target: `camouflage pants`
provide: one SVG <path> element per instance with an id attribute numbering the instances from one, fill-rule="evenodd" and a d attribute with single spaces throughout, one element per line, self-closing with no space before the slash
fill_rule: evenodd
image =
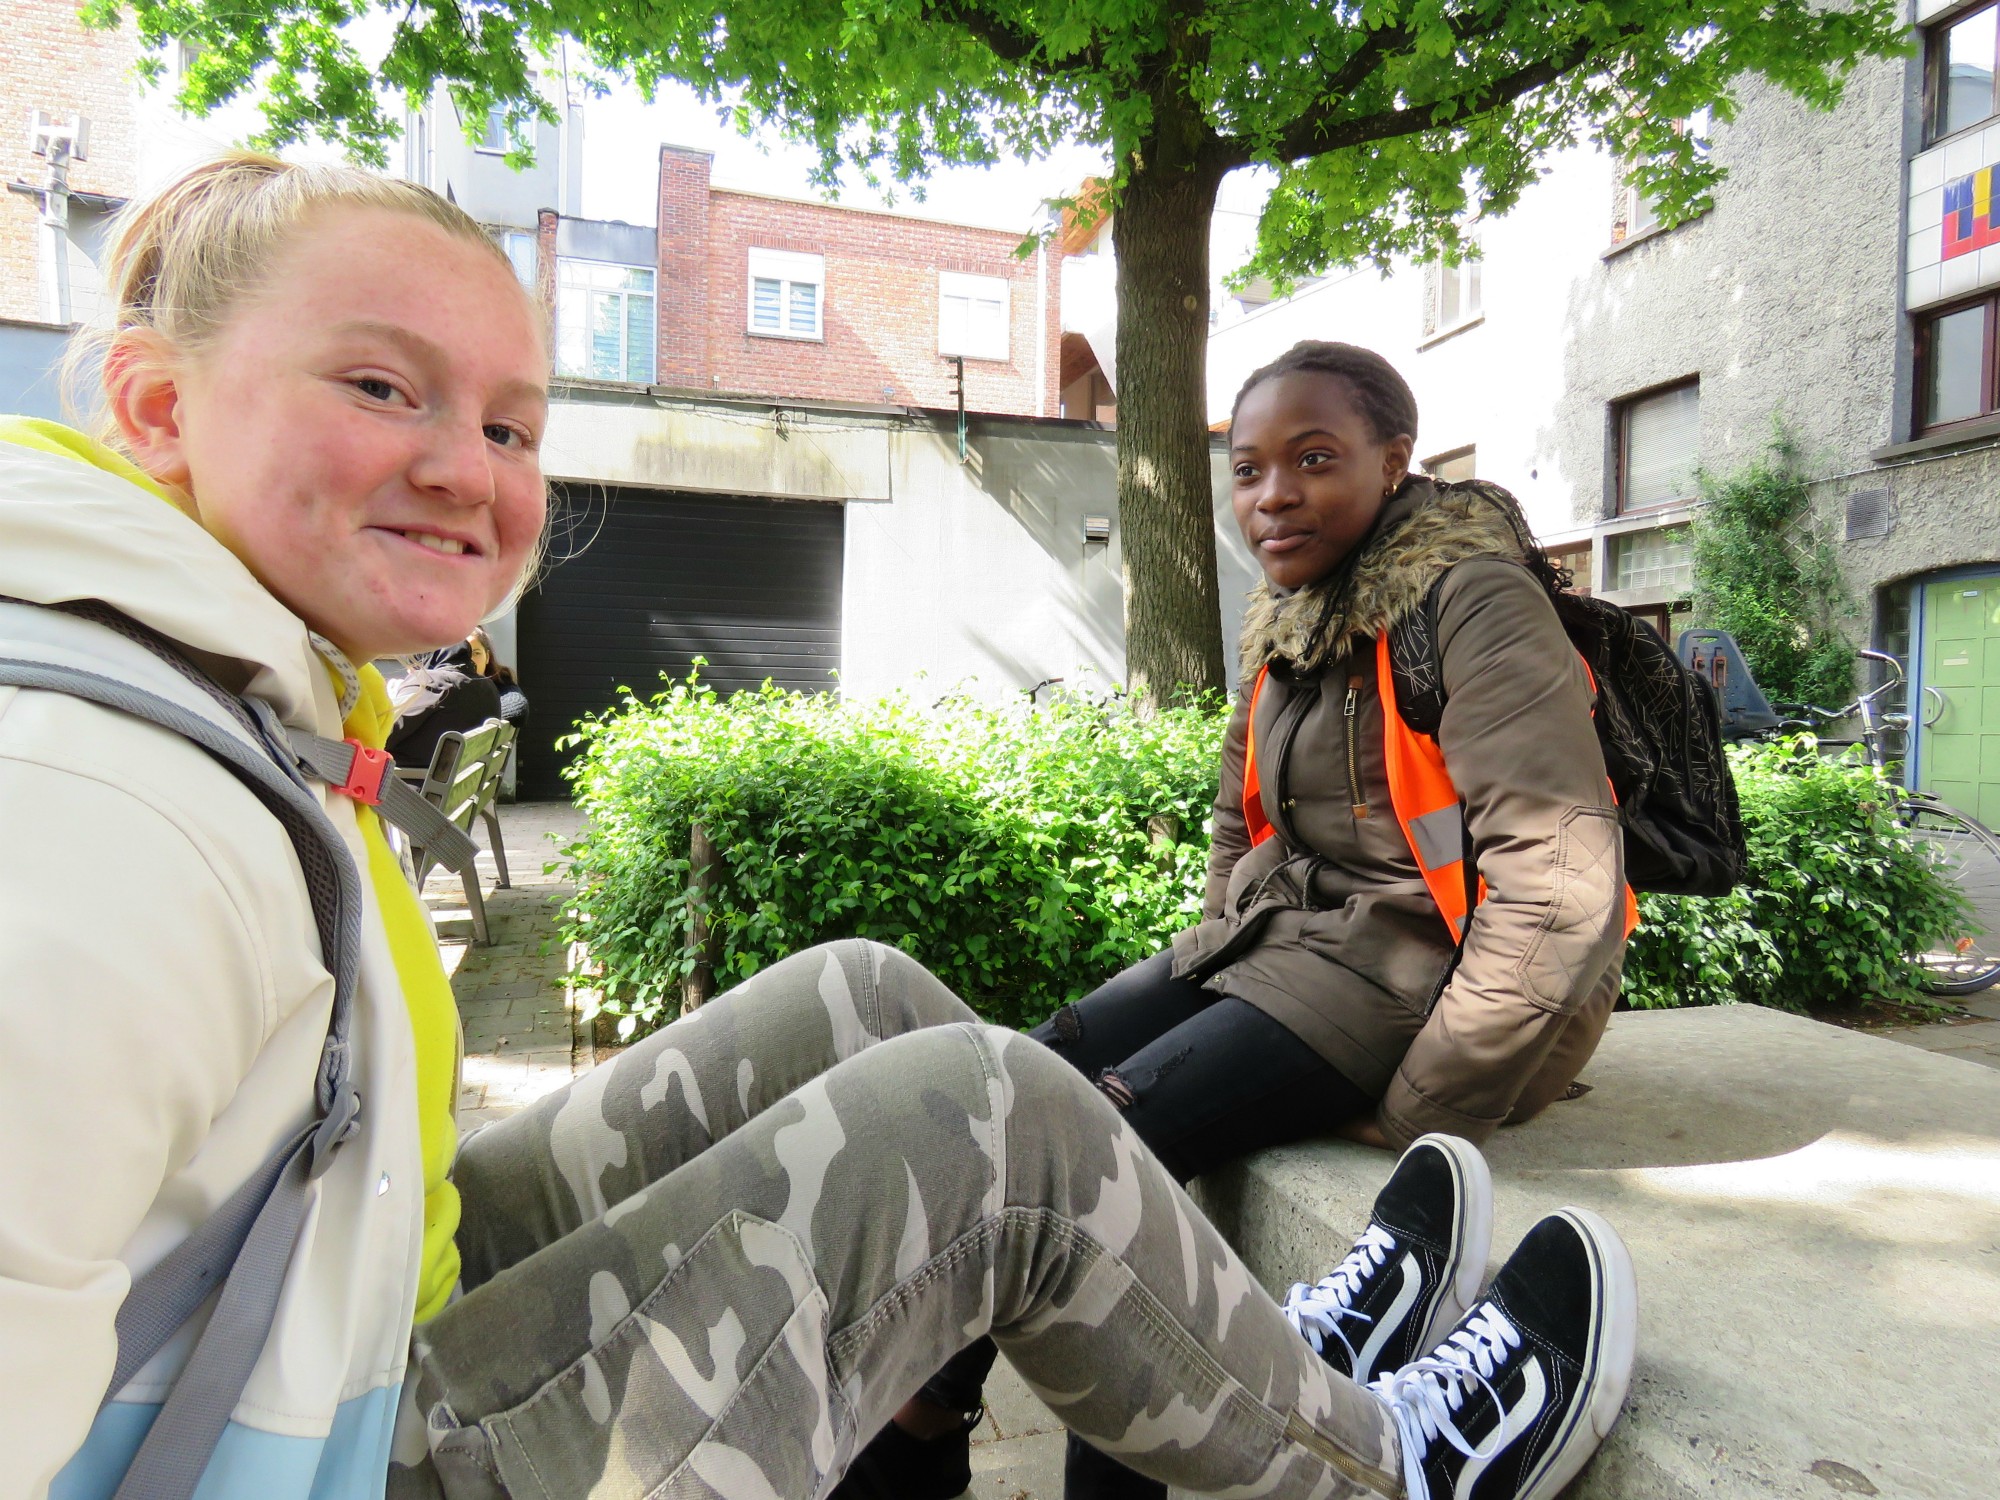
<path id="1" fill-rule="evenodd" d="M 1092 1443 L 1149 1474 L 1200 1493 L 1286 1500 L 1401 1492 L 1387 1408 L 1314 1358 L 1235 1256 L 1094 1088 L 1061 1060 L 1019 1034 L 984 1026 L 916 961 L 879 945 L 849 941 L 795 955 L 533 1107 L 468 1139 L 458 1165 L 466 1294 L 417 1333 L 415 1379 L 439 1484 L 449 1497 L 673 1496 L 795 1500 L 826 1494 L 859 1448 L 952 1352 L 989 1331 L 1040 1397 Z"/>

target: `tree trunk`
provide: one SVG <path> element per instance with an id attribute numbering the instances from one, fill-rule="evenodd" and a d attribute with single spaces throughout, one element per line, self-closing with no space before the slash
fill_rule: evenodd
<path id="1" fill-rule="evenodd" d="M 714 994 L 714 971 L 718 955 L 709 916 L 715 878 L 716 852 L 705 829 L 698 822 L 691 827 L 690 851 L 688 947 L 697 954 L 696 962 L 683 981 L 682 1016 L 688 1015 L 706 1003 Z"/>
<path id="2" fill-rule="evenodd" d="M 1119 196 L 1112 227 L 1117 260 L 1117 473 L 1124 577 L 1127 681 L 1143 707 L 1156 709 L 1184 689 L 1221 691 L 1227 688 L 1220 621 L 1205 394 L 1205 356 L 1209 325 L 1208 235 L 1220 172 L 1203 164 L 1167 165 L 1140 157 Z"/>

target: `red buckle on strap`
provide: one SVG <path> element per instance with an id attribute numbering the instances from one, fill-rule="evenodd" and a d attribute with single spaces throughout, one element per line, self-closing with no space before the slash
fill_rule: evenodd
<path id="1" fill-rule="evenodd" d="M 352 738 L 342 742 L 352 747 L 354 754 L 346 782 L 333 785 L 330 790 L 370 806 L 379 806 L 384 779 L 392 772 L 394 758 L 385 750 L 371 748 Z"/>

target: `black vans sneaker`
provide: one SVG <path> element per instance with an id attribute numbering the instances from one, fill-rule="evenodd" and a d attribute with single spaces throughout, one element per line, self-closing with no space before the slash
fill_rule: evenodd
<path id="1" fill-rule="evenodd" d="M 1282 1303 L 1286 1317 L 1328 1364 L 1361 1384 L 1378 1371 L 1396 1369 L 1429 1349 L 1476 1298 L 1487 1260 L 1492 1220 L 1490 1174 L 1477 1148 L 1457 1137 L 1431 1133 L 1410 1145 L 1376 1200 L 1368 1226 L 1347 1257 L 1317 1285 L 1295 1284 Z"/>
<path id="2" fill-rule="evenodd" d="M 1550 1500 L 1573 1478 L 1615 1423 L 1627 1391 L 1636 1338 L 1636 1287 L 1629 1255 L 1611 1226 L 1586 1209 L 1568 1208 L 1544 1219 L 1530 1231 L 1478 1304 L 1431 1353 L 1377 1379 L 1369 1388 L 1390 1405 L 1399 1434 L 1408 1500 Z"/>

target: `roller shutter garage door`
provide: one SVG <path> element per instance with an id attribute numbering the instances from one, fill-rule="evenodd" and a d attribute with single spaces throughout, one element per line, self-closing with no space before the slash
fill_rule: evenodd
<path id="1" fill-rule="evenodd" d="M 724 693 L 759 686 L 767 677 L 790 689 L 830 691 L 839 662 L 844 516 L 840 504 L 710 496 L 636 489 L 556 485 L 552 503 L 566 509 L 580 553 L 555 565 L 522 602 L 519 619 L 519 673 L 532 707 L 519 754 L 520 796 L 562 799 L 569 788 L 559 772 L 571 757 L 553 747 L 578 719 L 613 705 L 623 684 L 644 696 L 686 676 L 696 655 L 707 659 L 703 678 Z"/>

